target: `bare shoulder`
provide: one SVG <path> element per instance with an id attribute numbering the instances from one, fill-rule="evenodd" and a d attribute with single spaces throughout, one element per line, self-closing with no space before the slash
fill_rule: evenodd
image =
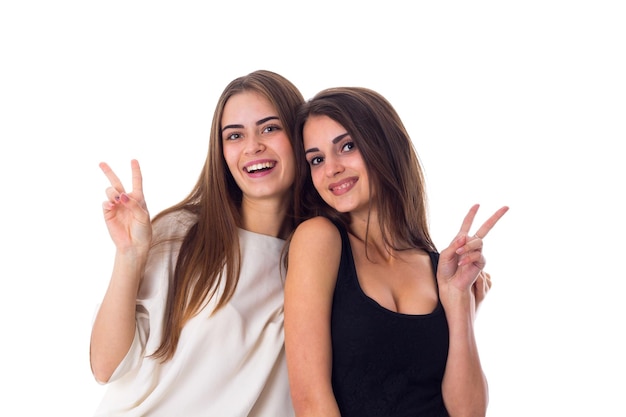
<path id="1" fill-rule="evenodd" d="M 331 221 L 324 217 L 316 217 L 307 220 L 299 225 L 294 233 L 289 249 L 289 262 L 288 273 L 296 271 L 300 276 L 312 273 L 316 275 L 320 273 L 333 275 L 336 271 L 339 264 L 341 253 L 341 237 L 338 229 Z"/>
<path id="2" fill-rule="evenodd" d="M 285 288 L 286 300 L 300 299 L 302 297 L 312 304 L 312 299 L 318 296 L 327 301 L 332 293 L 336 281 L 337 273 L 340 263 L 342 249 L 341 236 L 336 226 L 329 219 L 322 217 L 315 217 L 305 221 L 298 226 L 293 235 L 288 251 L 288 262 L 286 284 Z"/>
<path id="3" fill-rule="evenodd" d="M 319 244 L 333 245 L 333 243 L 340 244 L 341 239 L 338 228 L 327 218 L 319 216 L 306 220 L 298 226 L 294 233 L 293 240 L 297 246 L 299 241 L 305 246 L 313 246 Z"/>

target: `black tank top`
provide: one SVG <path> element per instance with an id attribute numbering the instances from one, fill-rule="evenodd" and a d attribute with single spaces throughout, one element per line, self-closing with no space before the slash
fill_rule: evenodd
<path id="1" fill-rule="evenodd" d="M 333 389 L 342 417 L 443 417 L 448 415 L 443 402 L 441 386 L 447 358 L 449 339 L 448 327 L 444 311 L 440 301 L 432 313 L 424 315 L 410 315 L 397 313 L 384 308 L 364 293 L 359 285 L 348 235 L 343 227 L 339 227 L 342 240 L 342 253 L 332 306 L 331 327 L 333 360 L 332 375 Z M 430 253 L 433 270 L 437 269 L 439 253 Z"/>

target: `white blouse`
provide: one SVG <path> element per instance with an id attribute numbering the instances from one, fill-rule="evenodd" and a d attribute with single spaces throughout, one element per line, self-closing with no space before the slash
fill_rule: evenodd
<path id="1" fill-rule="evenodd" d="M 209 302 L 206 308 L 184 326 L 174 357 L 163 364 L 148 357 L 160 345 L 163 321 L 169 283 L 173 273 L 180 244 L 180 239 L 160 245 L 151 251 L 146 270 L 137 298 L 136 333 L 131 348 L 110 379 L 106 392 L 96 412 L 95 416 L 234 417 L 290 417 L 294 415 L 290 397 L 284 350 L 283 319 L 283 279 L 280 256 L 284 240 L 239 229 L 242 258 L 242 268 L 236 291 L 228 303 L 212 315 L 214 301 Z M 169 216 L 155 226 L 155 237 L 159 233 L 179 238 L 195 220 L 191 214 L 178 213 Z"/>

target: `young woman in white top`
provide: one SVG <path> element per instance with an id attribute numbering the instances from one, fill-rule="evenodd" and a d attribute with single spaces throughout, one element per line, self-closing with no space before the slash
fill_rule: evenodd
<path id="1" fill-rule="evenodd" d="M 151 219 L 143 196 L 141 171 L 137 161 L 132 161 L 132 190 L 127 190 L 106 162 L 100 165 L 111 185 L 106 191 L 107 200 L 103 204 L 104 218 L 116 250 L 110 283 L 93 324 L 90 351 L 91 368 L 97 381 L 109 385 L 97 411 L 96 416 L 141 416 L 288 417 L 293 415 L 284 354 L 283 321 L 283 271 L 281 257 L 285 239 L 294 228 L 292 187 L 295 173 L 292 137 L 296 110 L 305 101 L 297 88 L 282 76 L 262 69 L 234 80 L 224 89 L 214 112 L 207 158 L 196 185 L 185 199 Z"/>

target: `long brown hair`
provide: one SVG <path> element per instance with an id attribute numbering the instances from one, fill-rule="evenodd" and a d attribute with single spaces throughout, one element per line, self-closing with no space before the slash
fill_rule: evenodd
<path id="1" fill-rule="evenodd" d="M 233 295 L 238 282 L 240 267 L 240 254 L 237 228 L 241 226 L 241 212 L 242 194 L 227 166 L 223 156 L 221 129 L 221 119 L 226 102 L 234 95 L 246 91 L 254 91 L 268 99 L 276 109 L 294 148 L 294 130 L 296 110 L 304 101 L 302 94 L 290 81 L 278 74 L 265 70 L 258 70 L 230 82 L 221 94 L 214 112 L 210 135 L 208 154 L 198 180 L 189 195 L 177 204 L 164 210 L 153 218 L 154 223 L 167 214 L 182 210 L 196 214 L 197 222 L 191 226 L 183 240 L 168 295 L 161 346 L 151 356 L 167 361 L 174 355 L 182 329 L 186 322 L 199 313 L 223 283 L 224 290 L 216 304 L 215 311 L 225 305 Z M 293 206 L 288 209 L 283 228 L 291 230 L 294 224 Z"/>
<path id="2" fill-rule="evenodd" d="M 358 87 L 338 87 L 321 91 L 306 103 L 300 110 L 296 124 L 296 145 L 294 149 L 298 168 L 295 189 L 296 213 L 303 218 L 321 214 L 349 228 L 349 216 L 345 213 L 340 213 L 327 205 L 314 188 L 309 167 L 304 154 L 303 135 L 304 124 L 311 115 L 321 115 L 329 117 L 344 127 L 360 151 L 367 169 L 371 188 L 376 190 L 374 197 L 378 213 L 378 220 L 385 244 L 397 250 L 419 248 L 429 251 L 435 251 L 435 246 L 430 236 L 427 215 L 427 202 L 423 171 L 418 157 L 408 133 L 395 109 L 382 95 L 370 89 Z"/>

